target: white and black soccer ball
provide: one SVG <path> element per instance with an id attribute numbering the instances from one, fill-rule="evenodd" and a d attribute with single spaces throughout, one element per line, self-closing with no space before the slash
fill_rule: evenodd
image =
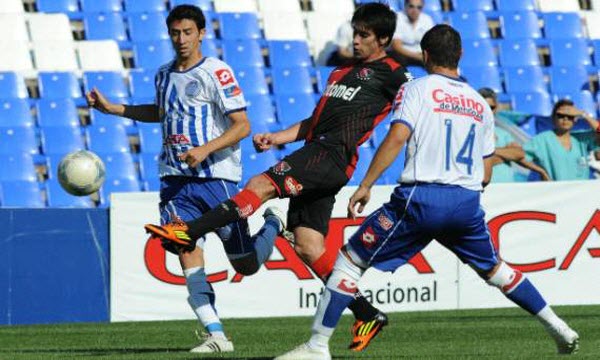
<path id="1" fill-rule="evenodd" d="M 84 150 L 78 150 L 70 153 L 64 156 L 60 162 L 58 168 L 58 179 L 64 190 L 73 195 L 79 196 L 83 196 L 91 194 L 97 191 L 102 185 L 105 179 L 105 166 L 103 162 L 95 153 Z"/>

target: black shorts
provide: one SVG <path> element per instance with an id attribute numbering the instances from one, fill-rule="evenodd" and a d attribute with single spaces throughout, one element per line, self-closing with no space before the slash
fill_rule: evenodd
<path id="1" fill-rule="evenodd" d="M 342 187 L 346 185 L 349 179 L 347 175 L 345 165 L 347 163 L 342 146 L 331 146 L 316 142 L 311 142 L 286 157 L 263 174 L 274 184 L 280 198 L 290 198 L 288 214 L 288 230 L 292 230 L 299 226 L 303 226 L 314 229 L 325 236 L 328 231 L 328 227 L 336 195 Z"/>

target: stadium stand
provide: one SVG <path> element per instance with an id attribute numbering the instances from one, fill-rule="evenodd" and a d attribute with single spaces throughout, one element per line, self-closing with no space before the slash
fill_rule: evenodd
<path id="1" fill-rule="evenodd" d="M 16 180 L 14 181 L 3 181 L 0 187 L 1 191 L 0 196 L 0 200 L 3 207 L 15 207 L 38 208 L 43 208 L 46 206 L 42 198 L 40 186 L 37 182 L 30 181 Z"/>
<path id="2" fill-rule="evenodd" d="M 501 31 L 504 39 L 537 39 L 542 38 L 542 34 L 539 22 L 539 19 L 536 13 L 532 11 L 526 11 L 514 12 L 503 12 L 500 17 Z"/>
<path id="3" fill-rule="evenodd" d="M 23 75 L 18 73 L 12 72 L 0 72 L 0 98 L 4 99 L 5 98 L 18 98 L 23 99 L 28 98 L 28 94 L 27 89 Z"/>

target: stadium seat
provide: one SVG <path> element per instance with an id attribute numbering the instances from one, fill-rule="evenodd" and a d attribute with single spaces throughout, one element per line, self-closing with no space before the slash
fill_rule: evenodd
<path id="1" fill-rule="evenodd" d="M 222 39 L 230 40 L 245 39 L 260 39 L 262 36 L 257 17 L 255 13 L 220 13 L 218 16 L 220 27 L 220 34 Z"/>
<path id="2" fill-rule="evenodd" d="M 312 94 L 300 93 L 301 94 L 276 95 L 276 106 L 278 122 L 281 124 L 282 128 L 286 128 L 309 117 L 312 113 L 316 105 L 316 100 Z"/>
<path id="3" fill-rule="evenodd" d="M 219 52 L 217 44 L 217 41 L 213 39 L 204 39 L 201 45 L 201 49 L 203 56 L 219 58 Z"/>
<path id="4" fill-rule="evenodd" d="M 503 38 L 508 39 L 538 39 L 542 37 L 538 17 L 536 13 L 532 11 L 523 11 L 521 12 L 504 12 L 500 17 L 501 29 Z"/>
<path id="5" fill-rule="evenodd" d="M 136 168 L 134 160 L 131 153 L 125 152 L 118 152 L 116 153 L 104 153 L 99 155 L 105 165 L 106 173 L 106 178 L 119 179 L 139 179 Z"/>
<path id="6" fill-rule="evenodd" d="M 163 146 L 163 143 L 161 125 L 158 123 L 151 123 L 139 122 L 137 125 L 139 135 L 140 147 L 140 151 L 143 153 L 156 154 L 160 152 Z"/>
<path id="7" fill-rule="evenodd" d="M 253 133 L 263 132 L 263 130 L 267 130 L 271 132 L 275 130 L 279 130 L 279 125 L 277 122 L 275 115 L 275 110 L 272 102 L 270 96 L 266 95 L 247 95 L 246 100 L 248 105 L 247 110 L 248 117 L 250 121 Z"/>
<path id="8" fill-rule="evenodd" d="M 4 41 L 0 43 L 0 71 L 15 71 L 32 73 L 34 68 L 28 43 L 24 41 L 20 41 L 16 42 L 12 41 Z"/>
<path id="9" fill-rule="evenodd" d="M 48 99 L 44 98 L 38 100 L 36 106 L 38 123 L 41 128 L 52 127 L 75 127 L 79 129 L 80 124 L 77 107 L 74 101 L 70 98 L 54 99 Z"/>
<path id="10" fill-rule="evenodd" d="M 89 150 L 100 154 L 122 152 L 129 152 L 130 147 L 125 128 L 119 124 L 112 126 L 88 126 L 85 131 L 86 133 L 88 146 Z"/>
<path id="11" fill-rule="evenodd" d="M 301 9 L 300 2 L 296 0 L 280 0 L 276 1 L 268 0 L 257 0 L 258 6 L 261 13 L 267 12 L 288 11 L 300 13 Z M 313 7 L 314 9 L 315 0 L 313 0 Z"/>
<path id="12" fill-rule="evenodd" d="M 242 178 L 242 183 L 245 184 L 250 178 L 263 172 L 278 162 L 275 151 L 267 151 L 260 153 L 255 152 L 257 151 L 242 151 L 242 161 L 243 165 Z"/>
<path id="13" fill-rule="evenodd" d="M 73 42 L 46 42 L 42 41 L 34 44 L 33 53 L 37 70 L 42 71 L 74 71 L 78 70 L 78 64 Z"/>
<path id="14" fill-rule="evenodd" d="M 526 114 L 532 114 L 537 115 L 548 116 L 551 114 L 552 106 L 551 100 L 549 94 L 544 92 L 536 92 L 534 93 L 515 93 L 511 94 L 512 109 Z"/>
<path id="15" fill-rule="evenodd" d="M 272 70 L 273 91 L 275 95 L 301 93 L 308 93 L 312 94 L 314 92 L 309 70 L 305 67 L 295 67 L 293 68 L 276 68 Z"/>
<path id="16" fill-rule="evenodd" d="M 504 76 L 507 93 L 522 92 L 547 92 L 547 87 L 544 78 L 544 74 L 542 68 L 538 66 L 527 66 L 523 67 L 516 67 L 504 68 Z"/>
<path id="17" fill-rule="evenodd" d="M 503 12 L 531 11 L 536 11 L 536 5 L 535 0 L 495 0 L 498 10 Z"/>
<path id="18" fill-rule="evenodd" d="M 593 40 L 592 43 L 593 49 L 593 53 L 594 63 L 597 65 L 595 66 L 600 66 L 600 39 L 598 40 Z"/>
<path id="19" fill-rule="evenodd" d="M 154 78 L 157 70 L 141 69 L 131 69 L 129 73 L 130 78 L 129 83 L 130 91 L 133 98 L 153 98 L 155 95 L 155 91 Z"/>
<path id="20" fill-rule="evenodd" d="M 27 153 L 17 153 L 13 154 L 0 154 L 0 181 L 22 180 L 29 181 L 37 181 L 37 174 L 34 165 L 34 160 L 32 155 Z"/>
<path id="21" fill-rule="evenodd" d="M 1 204 L 3 208 L 15 207 L 20 208 L 44 208 L 45 204 L 42 198 L 40 187 L 38 182 L 32 181 L 14 180 L 16 181 L 3 181 L 0 185 L 1 195 L 0 193 Z"/>
<path id="22" fill-rule="evenodd" d="M 463 55 L 460 61 L 460 66 L 498 66 L 498 61 L 492 43 L 489 39 L 471 40 L 466 39 L 462 41 L 463 51 Z"/>
<path id="23" fill-rule="evenodd" d="M 159 153 L 142 152 L 144 153 L 139 154 L 139 162 L 141 177 L 142 181 L 147 181 L 154 178 L 158 179 L 159 175 L 158 170 L 158 163 Z"/>
<path id="24" fill-rule="evenodd" d="M 9 34 L 10 41 L 5 41 L 8 43 L 25 43 L 30 41 L 25 18 L 22 14 L 6 13 L 0 13 L 0 32 L 4 34 Z"/>
<path id="25" fill-rule="evenodd" d="M 502 85 L 499 72 L 497 67 L 492 66 L 488 66 L 472 67 L 461 66 L 460 69 L 461 75 L 465 77 L 470 85 L 475 89 L 479 89 L 483 87 L 487 87 L 492 89 L 498 93 L 502 93 L 503 91 Z"/>
<path id="26" fill-rule="evenodd" d="M 29 101 L 25 99 L 8 99 L 0 101 L 0 127 L 35 127 L 35 122 L 31 114 Z"/>
<path id="27" fill-rule="evenodd" d="M 562 13 L 553 12 L 543 14 L 544 26 L 544 31 L 546 39 L 565 39 L 580 38 L 584 37 L 583 28 L 581 19 L 577 13 Z"/>
<path id="28" fill-rule="evenodd" d="M 141 191 L 141 187 L 140 183 L 138 179 L 124 178 L 113 178 L 107 177 L 99 192 L 101 206 L 110 206 L 111 193 L 122 192 L 137 192 Z"/>
<path id="29" fill-rule="evenodd" d="M 17 98 L 22 99 L 28 98 L 28 93 L 24 78 L 21 73 L 9 72 L 0 72 L 0 98 L 5 99 Z"/>
<path id="30" fill-rule="evenodd" d="M 58 98 L 81 98 L 82 96 L 81 89 L 76 75 L 71 72 L 40 72 L 38 75 L 38 85 L 40 93 L 40 97 L 49 99 Z"/>
<path id="31" fill-rule="evenodd" d="M 145 13 L 130 13 L 128 17 L 129 25 L 129 31 L 131 40 L 135 42 L 142 41 L 148 41 L 170 39 L 165 25 L 166 18 L 163 12 L 151 12 Z"/>
<path id="32" fill-rule="evenodd" d="M 123 3 L 124 3 L 125 11 L 130 12 L 154 12 L 167 11 L 166 6 L 164 0 L 124 0 Z"/>
<path id="33" fill-rule="evenodd" d="M 36 0 L 36 4 L 38 12 L 47 13 L 65 13 L 68 15 L 79 12 L 79 7 L 78 0 Z"/>
<path id="34" fill-rule="evenodd" d="M 494 10 L 494 5 L 492 0 L 454 0 L 452 1 L 455 11 L 465 12 L 484 11 L 490 11 Z"/>
<path id="35" fill-rule="evenodd" d="M 73 41 L 73 36 L 70 24 L 69 19 L 65 14 L 55 14 L 33 13 L 28 16 L 29 33 L 32 43 L 52 41 L 63 42 Z"/>
<path id="36" fill-rule="evenodd" d="M 108 71 L 94 71 L 92 72 L 85 72 L 83 75 L 83 79 L 84 91 L 87 93 L 96 88 L 106 96 L 110 98 L 112 97 L 121 98 L 128 97 L 129 95 L 121 73 Z"/>
<path id="37" fill-rule="evenodd" d="M 283 67 L 306 66 L 311 66 L 312 64 L 308 47 L 306 41 L 290 41 L 274 40 L 268 42 L 269 55 L 271 67 Z"/>
<path id="38" fill-rule="evenodd" d="M 213 7 L 212 0 L 170 0 L 171 9 L 179 5 L 186 4 L 194 5 L 200 8 L 204 11 L 212 11 Z"/>
<path id="39" fill-rule="evenodd" d="M 105 127 L 110 128 L 116 126 L 122 126 L 126 131 L 127 135 L 133 135 L 137 134 L 137 127 L 135 126 L 135 122 L 131 119 L 114 115 L 106 114 L 94 109 L 90 111 L 90 116 L 91 124 L 95 127 Z"/>
<path id="40" fill-rule="evenodd" d="M 407 66 L 406 68 L 411 74 L 414 78 L 419 78 L 427 75 L 428 74 L 426 70 L 423 67 L 419 66 L 415 66 L 409 65 L 411 66 Z"/>
<path id="41" fill-rule="evenodd" d="M 213 4 L 216 12 L 236 12 L 240 13 L 247 12 L 257 13 L 258 11 L 257 5 L 256 1 L 252 0 L 213 0 Z"/>
<path id="42" fill-rule="evenodd" d="M 104 0 L 100 1 L 96 0 L 80 0 L 82 11 L 91 13 L 106 12 L 104 13 L 113 12 L 118 12 L 122 11 L 121 0 Z"/>
<path id="43" fill-rule="evenodd" d="M 36 131 L 34 127 L 12 127 L 2 126 L 0 129 L 0 154 L 6 155 L 24 153 L 34 155 L 39 154 L 39 145 L 36 134 Z"/>
<path id="44" fill-rule="evenodd" d="M 358 161 L 356 164 L 356 168 L 349 181 L 347 185 L 354 186 L 358 186 L 363 179 L 366 173 L 370 164 L 370 162 L 374 155 L 374 149 L 369 146 L 365 145 L 358 147 Z"/>
<path id="45" fill-rule="evenodd" d="M 262 67 L 265 65 L 263 60 L 262 51 L 259 42 L 255 40 L 222 40 L 222 46 L 223 60 L 230 65 L 233 69 L 254 66 Z"/>
<path id="46" fill-rule="evenodd" d="M 578 0 L 538 0 L 538 4 L 540 12 L 577 12 L 581 10 Z"/>
<path id="47" fill-rule="evenodd" d="M 576 107 L 580 109 L 596 118 L 598 110 L 592 94 L 589 90 L 581 90 L 579 91 L 569 92 L 555 93 L 553 94 L 554 102 L 555 102 L 561 99 L 568 99 L 573 101 Z M 589 124 L 585 121 L 577 121 L 574 125 L 573 130 L 590 130 Z"/>
<path id="48" fill-rule="evenodd" d="M 307 36 L 302 16 L 298 13 L 292 12 L 268 12 L 263 14 L 263 23 L 265 38 L 268 40 L 306 40 Z"/>
<path id="49" fill-rule="evenodd" d="M 312 0 L 313 11 L 322 13 L 333 14 L 344 14 L 349 19 L 354 11 L 355 7 L 352 0 Z M 262 0 L 267 1 L 269 0 Z"/>
<path id="50" fill-rule="evenodd" d="M 24 7 L 24 3 L 20 0 L 4 0 L 0 1 L 0 13 L 24 13 L 25 11 Z"/>
<path id="51" fill-rule="evenodd" d="M 252 95 L 265 95 L 269 93 L 269 89 L 266 81 L 264 69 L 261 67 L 237 67 L 234 71 L 237 80 L 245 96 Z"/>
<path id="52" fill-rule="evenodd" d="M 536 46 L 533 40 L 528 39 L 514 40 L 506 39 L 501 41 L 499 47 L 499 54 L 500 64 L 504 67 L 535 66 L 540 66 L 540 60 L 538 55 Z"/>
<path id="53" fill-rule="evenodd" d="M 60 158 L 64 155 L 73 151 L 85 149 L 85 145 L 80 127 L 60 126 L 54 126 L 50 127 L 45 127 L 41 129 L 41 133 L 42 147 L 45 155 L 54 156 Z"/>
<path id="54" fill-rule="evenodd" d="M 86 196 L 76 196 L 68 194 L 59 184 L 58 180 L 50 178 L 45 183 L 45 184 L 48 207 L 55 208 L 89 208 L 94 207 L 94 205 L 90 198 Z"/>
<path id="55" fill-rule="evenodd" d="M 101 40 L 95 41 L 92 40 L 88 41 L 79 41 L 77 45 L 77 50 L 79 57 L 81 70 L 86 71 L 122 71 L 124 68 L 119 48 L 116 42 L 112 40 Z"/>
<path id="56" fill-rule="evenodd" d="M 330 66 L 321 66 L 317 67 L 317 79 L 318 89 L 320 93 L 323 93 L 326 88 L 328 79 L 331 73 L 335 68 L 336 67 Z"/>
<path id="57" fill-rule="evenodd" d="M 589 76 L 585 68 L 581 67 L 555 67 L 557 66 L 549 68 L 550 82 L 552 93 L 571 92 L 580 91 L 585 89 L 589 90 L 590 88 Z"/>
<path id="58" fill-rule="evenodd" d="M 589 39 L 595 40 L 596 39 L 600 39 L 600 11 L 590 11 L 585 13 L 585 23 L 587 28 L 587 32 Z"/>
<path id="59" fill-rule="evenodd" d="M 462 39 L 482 39 L 491 37 L 486 18 L 484 13 L 480 11 L 475 12 L 453 12 L 449 14 L 450 25 L 452 25 L 461 35 Z"/>
<path id="60" fill-rule="evenodd" d="M 133 46 L 134 62 L 136 68 L 149 69 L 156 69 L 174 59 L 174 52 L 170 40 L 156 40 L 154 41 L 135 42 Z"/>
<path id="61" fill-rule="evenodd" d="M 550 49 L 550 59 L 552 66 L 587 66 L 592 65 L 589 51 L 587 41 L 586 39 L 556 39 L 550 41 L 549 47 Z"/>
<path id="62" fill-rule="evenodd" d="M 117 12 L 111 12 L 109 13 L 86 13 L 84 16 L 84 24 L 85 38 L 88 40 L 107 40 L 109 39 L 117 41 L 122 45 L 126 44 L 128 40 L 125 24 L 122 14 Z"/>

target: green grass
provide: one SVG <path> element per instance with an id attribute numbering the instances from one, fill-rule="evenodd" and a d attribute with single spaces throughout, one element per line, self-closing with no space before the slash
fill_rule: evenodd
<path id="1" fill-rule="evenodd" d="M 349 329 L 352 319 L 346 315 L 341 321 L 331 343 L 332 357 L 339 359 L 542 359 L 560 358 L 555 353 L 555 346 L 539 323 L 519 309 L 480 310 L 390 313 L 391 323 L 364 353 L 354 353 L 345 349 L 349 341 Z M 169 359 L 196 359 L 200 357 L 187 351 L 197 343 L 193 331 L 196 326 L 196 321 L 166 321 L 162 322 L 138 322 L 107 324 L 73 324 L 0 327 L 0 359 Z M 307 339 L 310 334 L 311 317 L 288 318 L 225 320 L 224 324 L 237 349 L 234 353 L 221 356 L 212 355 L 204 358 L 257 359 L 269 359 L 294 347 Z M 556 312 L 580 333 L 581 349 L 576 358 L 600 359 L 600 306 L 555 307 Z"/>

